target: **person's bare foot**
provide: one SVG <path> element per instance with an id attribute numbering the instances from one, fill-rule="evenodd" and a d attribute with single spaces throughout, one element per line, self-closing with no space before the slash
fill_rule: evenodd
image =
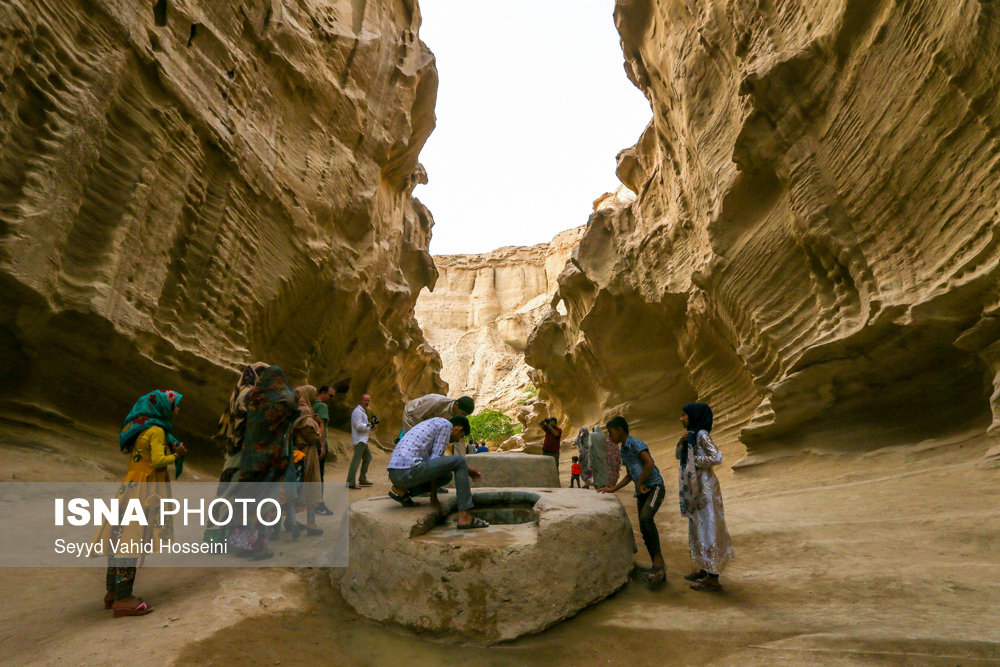
<path id="1" fill-rule="evenodd" d="M 431 496 L 429 500 L 429 504 L 435 511 L 438 515 L 442 515 L 443 513 L 442 507 L 439 499 L 435 496 Z"/>

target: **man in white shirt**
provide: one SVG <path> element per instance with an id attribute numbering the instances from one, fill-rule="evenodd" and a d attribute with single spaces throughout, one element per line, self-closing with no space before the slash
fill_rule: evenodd
<path id="1" fill-rule="evenodd" d="M 373 486 L 367 479 L 368 467 L 372 459 L 368 446 L 368 440 L 374 427 L 370 426 L 369 417 L 366 409 L 370 403 L 370 398 L 369 394 L 364 394 L 359 405 L 352 412 L 351 422 L 352 440 L 354 448 L 353 456 L 348 470 L 347 483 L 348 488 L 355 489 L 365 486 Z M 360 463 L 360 481 L 355 484 L 355 477 L 358 469 Z"/>
<path id="2" fill-rule="evenodd" d="M 431 506 L 440 514 L 441 506 L 437 496 L 438 488 L 448 482 L 454 474 L 458 508 L 457 529 L 483 528 L 489 526 L 487 522 L 469 512 L 473 506 L 470 479 L 481 479 L 481 473 L 468 467 L 466 459 L 461 455 L 443 456 L 448 442 L 459 442 L 470 433 L 471 429 L 467 418 L 463 416 L 454 416 L 449 419 L 437 417 L 422 421 L 406 432 L 394 450 L 388 466 L 389 478 L 392 484 L 389 496 L 407 508 L 419 505 L 411 497 L 416 494 L 429 493 Z"/>

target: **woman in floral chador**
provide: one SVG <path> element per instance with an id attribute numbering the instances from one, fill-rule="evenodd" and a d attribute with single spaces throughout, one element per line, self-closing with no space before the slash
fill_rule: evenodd
<path id="1" fill-rule="evenodd" d="M 249 398 L 261 375 L 270 366 L 265 362 L 256 362 L 245 367 L 230 397 L 229 402 L 219 421 L 219 427 L 213 439 L 220 444 L 226 455 L 220 482 L 228 482 L 236 476 L 240 469 L 240 458 L 244 442 Z"/>
<path id="2" fill-rule="evenodd" d="M 689 519 L 689 541 L 691 558 L 699 568 L 685 576 L 693 589 L 701 591 L 716 591 L 722 589 L 718 579 L 725 566 L 734 556 L 730 538 L 725 523 L 722 495 L 718 480 L 712 468 L 722 462 L 722 456 L 709 435 L 713 424 L 713 412 L 707 404 L 693 403 L 684 406 L 680 422 L 687 428 L 687 435 L 677 443 L 676 456 L 680 462 L 679 471 L 680 512 Z"/>
<path id="3" fill-rule="evenodd" d="M 120 508 L 125 508 L 132 499 L 139 499 L 145 515 L 152 518 L 148 527 L 134 521 L 120 527 L 104 524 L 100 527 L 94 541 L 103 544 L 102 551 L 108 554 L 109 564 L 106 581 L 105 609 L 112 609 L 115 617 L 149 614 L 154 609 L 132 593 L 138 559 L 115 553 L 113 545 L 118 545 L 123 554 L 125 545 L 152 541 L 156 552 L 161 539 L 170 541 L 173 537 L 173 526 L 169 515 L 163 523 L 158 523 L 160 500 L 171 496 L 168 466 L 174 464 L 176 476 L 181 470 L 185 447 L 174 438 L 172 419 L 177 414 L 182 396 L 174 391 L 153 391 L 137 401 L 126 418 L 119 436 L 121 452 L 129 456 L 128 471 L 117 493 Z"/>
<path id="4" fill-rule="evenodd" d="M 289 388 L 282 369 L 277 366 L 269 366 L 261 375 L 248 397 L 245 435 L 240 460 L 239 483 L 227 492 L 236 497 L 255 498 L 259 501 L 265 497 L 280 498 L 288 487 L 289 472 L 294 483 L 294 466 L 291 447 L 290 426 L 298 416 L 295 393 Z M 249 525 L 234 525 L 228 530 L 227 541 L 237 555 L 251 556 L 256 559 L 264 559 L 273 555 L 268 546 L 271 528 L 255 521 Z"/>

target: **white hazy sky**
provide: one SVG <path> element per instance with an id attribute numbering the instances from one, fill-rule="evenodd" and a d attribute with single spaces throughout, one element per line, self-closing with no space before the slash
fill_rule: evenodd
<path id="1" fill-rule="evenodd" d="M 435 223 L 430 249 L 433 254 L 480 253 L 506 245 L 530 245 L 549 241 L 557 232 L 587 223 L 595 198 L 619 187 L 614 171 L 616 152 L 635 143 L 652 115 L 646 99 L 627 79 L 612 13 L 615 0 L 420 0 L 423 21 L 420 37 L 436 55 L 440 81 L 436 108 L 437 126 L 419 157 L 429 173 L 429 184 L 416 188 L 415 195 L 433 212 Z"/>

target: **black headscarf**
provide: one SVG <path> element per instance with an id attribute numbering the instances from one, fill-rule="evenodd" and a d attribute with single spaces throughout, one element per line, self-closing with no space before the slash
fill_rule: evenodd
<path id="1" fill-rule="evenodd" d="M 682 408 L 683 412 L 689 416 L 688 428 L 688 447 L 683 448 L 680 459 L 682 468 L 687 464 L 687 454 L 688 450 L 696 445 L 698 433 L 703 430 L 709 432 L 712 430 L 713 422 L 713 412 L 709 405 L 702 403 L 689 403 Z"/>

